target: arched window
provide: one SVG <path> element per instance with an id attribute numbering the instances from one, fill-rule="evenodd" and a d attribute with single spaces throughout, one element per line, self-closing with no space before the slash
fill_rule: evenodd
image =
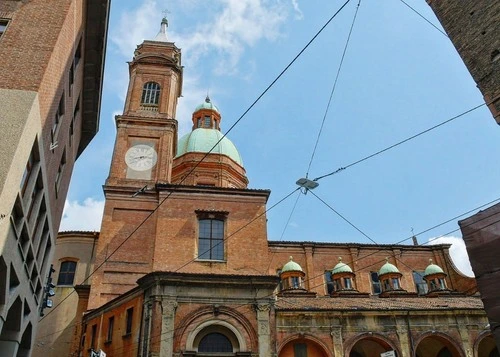
<path id="1" fill-rule="evenodd" d="M 154 82 L 148 82 L 144 84 L 141 101 L 141 104 L 145 105 L 158 106 L 160 93 L 160 86 L 158 83 Z"/>
<path id="2" fill-rule="evenodd" d="M 198 347 L 198 352 L 233 352 L 233 347 L 229 339 L 223 333 L 213 332 L 215 333 L 210 333 L 204 336 L 200 341 Z"/>
<path id="3" fill-rule="evenodd" d="M 61 263 L 61 265 L 59 273 L 57 285 L 73 285 L 75 272 L 76 272 L 76 267 L 77 263 L 73 261 L 65 261 Z"/>

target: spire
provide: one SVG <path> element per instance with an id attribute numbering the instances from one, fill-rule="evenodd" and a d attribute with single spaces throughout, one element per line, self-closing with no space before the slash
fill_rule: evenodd
<path id="1" fill-rule="evenodd" d="M 168 19 L 165 17 L 164 16 L 161 22 L 161 26 L 160 30 L 154 39 L 154 41 L 163 42 L 168 42 L 167 35 Z"/>

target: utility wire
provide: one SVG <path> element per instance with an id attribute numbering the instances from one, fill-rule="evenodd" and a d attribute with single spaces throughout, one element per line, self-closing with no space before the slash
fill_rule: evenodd
<path id="1" fill-rule="evenodd" d="M 360 6 L 361 0 L 358 1 L 358 2 L 348 35 L 343 51 L 340 62 L 334 81 L 327 104 L 325 111 L 313 150 L 307 170 L 306 174 L 306 178 L 308 177 L 309 173 L 318 145 L 323 129 L 329 110 L 331 103 L 337 84 L 339 76 L 341 71 L 345 56 L 349 43 L 358 12 Z"/>
<path id="2" fill-rule="evenodd" d="M 289 193 L 270 207 L 265 210 L 265 211 L 258 215 L 241 227 L 227 236 L 222 242 L 217 243 L 214 247 L 224 243 L 230 238 L 236 234 L 244 229 L 252 223 L 280 204 L 300 189 L 300 187 L 296 187 L 293 191 Z M 73 294 L 77 290 L 73 289 L 67 296 L 56 305 L 52 311 L 59 306 Z M 173 271 L 174 273 L 177 272 L 197 259 L 198 258 L 194 258 Z M 61 331 L 57 331 L 38 338 L 40 339 L 46 338 Z M 83 282 L 77 285 L 82 285 L 88 280 L 89 276 Z M 81 325 L 82 321 L 74 324 L 74 326 Z M 198 255 L 202 255 L 210 250 L 205 251 Z M 92 273 L 95 273 L 96 271 L 102 264 L 98 268 L 94 269 Z M 65 327 L 64 330 L 69 327 Z M 48 315 L 47 313 L 44 317 Z"/>
<path id="3" fill-rule="evenodd" d="M 438 128 L 459 118 L 475 110 L 488 104 L 489 103 L 482 103 L 459 114 L 455 116 L 433 126 L 418 133 L 378 151 L 362 158 L 347 165 L 339 168 L 329 173 L 317 177 L 312 181 L 318 181 L 326 177 L 334 175 L 349 168 L 369 159 L 381 154 L 394 148 L 418 137 L 426 133 Z"/>
<path id="4" fill-rule="evenodd" d="M 307 43 L 299 52 L 279 74 L 252 103 L 243 113 L 229 129 L 197 163 L 180 181 L 178 185 L 182 184 L 185 180 L 216 147 L 226 136 L 246 115 L 260 100 L 283 75 L 323 31 L 351 0 L 347 0 L 326 22 Z M 89 274 L 82 283 L 84 283 L 100 268 L 110 259 L 112 255 L 126 243 L 137 231 L 158 209 L 173 193 L 173 190 L 161 201 L 129 235 L 123 242 L 119 244 L 117 248 L 109 255 L 105 259 L 102 263 Z M 39 321 L 41 321 L 58 308 L 64 301 L 68 299 L 71 294 L 75 292 L 75 289 L 43 316 Z"/>
<path id="5" fill-rule="evenodd" d="M 345 217 L 336 210 L 312 191 L 311 192 L 312 194 L 326 206 L 356 230 L 375 244 L 379 245 L 376 241 L 369 236 Z M 393 257 L 403 265 L 410 269 L 410 270 L 414 270 L 413 268 L 394 255 L 392 255 Z M 452 231 L 453 232 L 457 230 Z"/>
<path id="6" fill-rule="evenodd" d="M 165 331 L 153 336 L 150 336 L 149 340 L 160 337 L 160 338 L 164 335 L 174 333 L 179 330 L 182 330 L 185 326 L 183 323 L 182 325 L 171 330 Z M 385 261 L 385 259 L 382 259 L 364 266 L 360 268 L 356 268 L 356 271 L 362 271 Z M 236 310 L 239 308 L 248 306 L 248 303 L 241 303 L 243 304 L 231 305 L 232 310 Z M 496 214 L 494 214 L 487 217 L 484 217 L 469 224 L 464 226 L 465 227 L 475 224 Z M 480 230 L 485 228 L 493 224 L 500 222 L 500 220 L 498 220 L 471 232 L 473 233 Z M 320 274 L 309 278 L 304 281 L 305 282 L 311 281 L 316 278 L 323 276 L 325 274 Z M 324 285 L 324 283 L 309 287 L 309 290 L 312 290 Z M 358 262 L 364 259 L 370 255 L 366 255 L 356 260 Z M 115 352 L 124 348 L 124 346 L 117 348 L 111 351 Z M 167 336 L 160 341 L 167 341 L 171 338 Z M 471 211 L 476 210 L 474 209 L 463 213 L 462 215 L 466 214 Z M 133 342 L 133 345 L 137 345 L 141 342 Z M 274 292 L 273 294 L 263 297 L 270 297 L 274 296 Z M 377 252 L 383 251 L 385 249 L 378 249 Z M 219 318 L 221 321 L 227 321 L 223 318 Z M 486 204 L 480 206 L 475 209 L 481 208 Z M 446 220 L 441 225 L 446 223 L 450 220 Z M 432 229 L 432 227 L 425 230 L 426 231 Z M 499 199 L 492 201 L 493 202 L 500 200 L 500 197 Z M 391 256 L 397 259 L 392 253 Z M 355 262 L 351 260 L 351 265 Z M 413 268 L 406 265 L 408 267 L 413 270 Z M 470 289 L 466 291 L 471 291 L 474 289 Z M 442 236 L 449 234 L 450 233 L 446 233 Z M 437 225 L 433 227 L 440 226 Z M 460 215 L 456 217 L 460 217 Z"/>
<path id="7" fill-rule="evenodd" d="M 417 236 L 450 222 L 450 221 L 465 215 L 482 208 L 495 202 L 500 201 L 500 198 L 498 198 L 489 202 L 462 213 L 454 217 L 443 222 L 426 229 L 418 233 L 413 235 L 412 237 L 406 238 L 394 244 L 399 244 L 399 243 L 410 239 L 414 236 Z M 154 336 L 150 336 L 149 340 L 154 338 L 161 337 L 162 335 L 171 333 L 183 328 L 184 328 L 184 324 L 172 330 L 166 331 Z M 356 271 L 361 271 L 383 262 L 386 259 L 383 259 L 356 269 Z M 467 227 L 489 218 L 497 214 L 497 212 L 488 216 L 482 218 L 463 226 L 463 227 Z M 379 249 L 374 252 L 356 259 L 356 262 L 358 262 L 368 257 L 385 250 L 386 249 Z M 474 233 L 494 224 L 500 222 L 500 219 L 478 229 L 470 233 Z M 427 242 L 421 245 L 427 244 L 434 240 L 452 233 L 457 230 L 455 230 L 446 233 L 438 237 L 431 239 Z M 323 276 L 323 273 L 307 279 L 306 278 L 305 282 L 311 281 L 316 278 Z M 248 305 L 248 302 L 243 304 L 239 304 L 235 308 L 233 304 L 233 309 L 237 309 L 240 307 L 244 307 Z M 311 290 L 324 285 L 324 283 L 308 288 Z M 119 347 L 111 351 L 115 351 L 125 348 L 123 347 Z M 354 260 L 350 260 L 350 264 L 354 264 Z M 51 334 L 41 337 L 44 338 L 49 336 L 53 334 Z M 274 295 L 274 292 L 272 295 L 264 296 L 266 297 L 270 297 Z M 132 345 L 138 344 L 140 342 L 136 342 Z M 167 341 L 167 339 L 161 341 Z"/>
<path id="8" fill-rule="evenodd" d="M 212 148 L 200 161 L 202 161 L 232 130 L 243 118 L 260 100 L 274 85 L 306 50 L 331 22 L 343 9 L 351 0 L 347 0 L 326 22 L 316 33 L 311 39 L 288 64 L 268 86 L 264 90 L 241 115 L 222 137 L 216 142 Z M 192 171 L 198 166 L 197 164 Z M 192 172 L 190 172 L 186 175 L 188 175 Z"/>
<path id="9" fill-rule="evenodd" d="M 415 9 L 403 0 L 400 0 L 400 1 L 414 12 L 425 21 L 437 30 L 442 34 L 448 38 L 449 38 L 449 36 L 425 17 Z"/>

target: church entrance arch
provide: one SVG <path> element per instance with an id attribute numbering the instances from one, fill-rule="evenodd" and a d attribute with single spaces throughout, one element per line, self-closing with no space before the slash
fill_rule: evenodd
<path id="1" fill-rule="evenodd" d="M 211 320 L 201 324 L 189 335 L 186 348 L 193 355 L 202 354 L 208 356 L 213 355 L 218 356 L 222 353 L 226 356 L 233 356 L 236 352 L 246 351 L 246 344 L 244 339 L 236 328 L 227 322 L 219 320 Z"/>
<path id="2" fill-rule="evenodd" d="M 452 339 L 445 335 L 433 333 L 424 337 L 417 343 L 416 350 L 415 357 L 460 357 L 464 356 L 463 354 L 453 341 Z"/>

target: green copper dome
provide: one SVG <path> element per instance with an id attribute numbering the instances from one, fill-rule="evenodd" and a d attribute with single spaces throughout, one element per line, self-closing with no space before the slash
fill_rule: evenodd
<path id="1" fill-rule="evenodd" d="M 349 265 L 346 264 L 342 262 L 342 258 L 340 256 L 339 259 L 339 263 L 333 268 L 331 272 L 332 274 L 345 273 L 352 273 L 352 270 Z"/>
<path id="2" fill-rule="evenodd" d="M 200 111 L 198 110 L 206 109 L 213 110 L 220 114 L 219 109 L 213 104 L 208 96 L 208 94 L 204 102 L 199 105 L 195 108 L 195 112 Z"/>
<path id="3" fill-rule="evenodd" d="M 223 137 L 223 135 L 219 130 L 215 129 L 198 128 L 178 139 L 177 152 L 177 158 L 187 153 L 196 152 L 207 153 L 215 146 L 211 153 L 225 155 L 229 157 L 241 166 L 243 167 L 242 159 L 238 151 L 235 146 L 227 137 Z M 216 144 L 220 139 L 220 143 Z"/>
<path id="4" fill-rule="evenodd" d="M 424 277 L 427 276 L 435 274 L 445 274 L 441 267 L 440 267 L 437 265 L 432 263 L 432 259 L 430 259 L 430 263 L 425 270 L 423 275 Z"/>
<path id="5" fill-rule="evenodd" d="M 298 271 L 302 272 L 303 271 L 301 267 L 298 263 L 294 262 L 292 257 L 290 257 L 290 261 L 284 265 L 281 271 L 281 273 L 291 271 Z"/>
<path id="6" fill-rule="evenodd" d="M 397 267 L 387 261 L 380 269 L 378 273 L 379 276 L 390 273 L 399 273 L 400 275 L 400 272 Z"/>

